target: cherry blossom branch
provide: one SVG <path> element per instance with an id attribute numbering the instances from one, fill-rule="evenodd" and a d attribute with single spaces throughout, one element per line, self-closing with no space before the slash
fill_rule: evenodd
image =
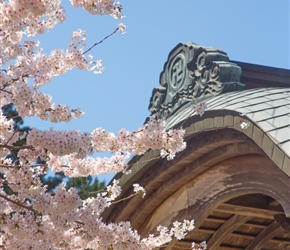
<path id="1" fill-rule="evenodd" d="M 85 225 L 85 223 L 78 221 L 76 221 L 74 222 L 81 225 Z"/>
<path id="2" fill-rule="evenodd" d="M 24 146 L 13 146 L 4 144 L 0 144 L 0 148 L 6 148 L 10 150 L 16 150 L 27 149 L 34 150 L 34 147 L 32 145 Z"/>
<path id="3" fill-rule="evenodd" d="M 121 172 L 127 167 L 140 163 L 144 163 L 160 158 L 160 156 L 153 159 L 127 164 L 130 153 L 138 155 L 144 154 L 148 149 L 164 149 L 169 154 L 174 155 L 185 148 L 184 138 L 184 130 L 176 131 L 172 129 L 166 131 L 164 122 L 152 118 L 151 123 L 139 131 L 131 133 L 123 128 L 123 134 L 116 136 L 102 129 L 95 129 L 92 134 L 75 131 L 38 131 L 34 129 L 27 135 L 18 134 L 20 129 L 10 120 L 3 116 L 3 111 L 0 118 L 0 126 L 7 130 L 1 133 L 0 147 L 2 160 L 0 164 L 1 173 L 5 174 L 5 179 L 0 179 L 1 185 L 8 184 L 15 193 L 11 196 L 4 191 L 0 193 L 2 213 L 7 208 L 13 212 L 4 216 L 11 216 L 11 220 L 0 220 L 0 248 L 11 249 L 19 248 L 40 249 L 54 248 L 65 242 L 65 247 L 70 249 L 85 248 L 89 245 L 95 244 L 97 248 L 106 249 L 117 248 L 121 244 L 129 249 L 138 249 L 146 243 L 146 249 L 153 249 L 161 244 L 168 242 L 175 231 L 185 236 L 185 231 L 194 229 L 191 224 L 179 224 L 174 225 L 175 229 L 168 234 L 166 229 L 157 230 L 168 235 L 165 240 L 158 236 L 158 243 L 153 237 L 141 241 L 140 236 L 131 229 L 130 223 L 121 224 L 115 223 L 112 227 L 96 219 L 96 214 L 101 215 L 104 208 L 105 203 L 115 204 L 134 197 L 137 193 L 145 195 L 145 189 L 133 183 L 135 193 L 125 198 L 117 200 L 122 190 L 117 181 L 106 188 L 107 194 L 104 201 L 95 200 L 88 206 L 73 189 L 66 190 L 64 182 L 55 189 L 55 195 L 47 193 L 47 187 L 43 185 L 40 178 L 41 168 L 35 166 L 53 167 L 55 171 L 64 170 L 74 176 L 78 176 L 110 171 Z M 38 44 L 32 40 L 24 40 L 25 45 L 20 45 L 24 33 L 29 37 L 41 34 L 65 20 L 64 10 L 59 1 L 53 0 L 46 4 L 46 0 L 39 0 L 39 4 L 35 7 L 33 1 L 11 1 L 0 7 L 0 11 L 4 16 L 0 20 L 0 50 L 4 52 L 2 65 L 15 64 L 6 69 L 0 69 L 2 83 L 0 87 L 1 98 L 0 102 L 2 106 L 13 102 L 21 117 L 34 116 L 54 122 L 63 121 L 67 122 L 74 118 L 81 118 L 82 112 L 78 109 L 72 110 L 66 105 L 54 105 L 49 94 L 37 92 L 41 86 L 49 82 L 52 78 L 65 73 L 75 67 L 99 73 L 103 70 L 100 62 L 87 60 L 84 55 L 117 32 L 124 33 L 125 25 L 121 24 L 110 34 L 87 49 L 77 49 L 78 45 L 84 46 L 86 36 L 84 31 L 74 32 L 71 43 L 67 51 L 55 50 L 48 56 L 42 54 Z M 111 15 L 117 19 L 121 19 L 122 6 L 118 3 L 114 4 L 108 0 L 104 0 L 102 5 L 92 5 L 90 0 L 71 1 L 75 7 L 82 7 L 92 14 Z M 113 157 L 99 160 L 90 156 L 94 151 L 116 153 Z M 10 157 L 13 150 L 27 149 L 15 156 L 15 161 L 5 157 L 6 152 Z M 34 164 L 38 156 L 43 160 L 47 160 L 48 165 Z M 16 141 L 20 139 L 28 139 L 21 147 Z M 45 228 L 45 239 L 40 239 L 37 234 L 43 234 L 42 228 Z M 118 242 L 119 234 L 125 236 L 126 240 Z M 65 234 L 55 234 L 55 228 L 65 232 Z M 96 239 L 108 238 L 108 242 L 101 241 L 95 242 Z M 22 242 L 26 235 L 30 235 L 30 240 Z M 34 85 L 27 83 L 34 78 Z M 67 169 L 61 169 L 65 164 L 69 165 Z M 81 241 L 77 243 L 77 237 L 81 236 Z M 88 227 L 94 227 L 90 233 Z M 41 228 L 43 222 L 46 226 Z M 11 12 L 11 8 L 16 11 Z M 93 210 L 94 214 L 89 212 Z"/>
<path id="4" fill-rule="evenodd" d="M 118 28 L 116 28 L 113 32 L 105 37 L 100 41 L 91 46 L 91 47 L 84 52 L 83 51 L 83 55 L 90 51 L 91 50 L 96 46 L 100 44 L 110 37 L 114 34 L 120 29 Z"/>
<path id="5" fill-rule="evenodd" d="M 8 94 L 11 94 L 12 96 L 12 92 L 9 91 L 4 89 L 5 88 L 1 89 L 0 90 L 0 91 L 4 92 Z"/>
<path id="6" fill-rule="evenodd" d="M 183 122 L 181 123 L 177 129 L 180 129 L 189 118 L 195 113 L 198 115 L 202 116 L 207 107 L 207 105 L 205 101 L 203 101 L 201 102 L 196 104 L 192 104 L 191 106 L 192 110 Z"/>
<path id="7" fill-rule="evenodd" d="M 18 115 L 8 118 L 11 119 L 21 118 L 21 121 L 23 121 L 22 117 Z"/>
<path id="8" fill-rule="evenodd" d="M 22 75 L 17 78 L 12 78 L 12 81 L 15 82 L 21 79 L 24 80 L 24 78 L 27 78 L 32 77 L 30 78 L 34 77 L 28 74 L 23 74 L 25 75 Z"/>
<path id="9" fill-rule="evenodd" d="M 91 192 L 87 192 L 79 195 L 79 196 L 92 195 L 97 194 L 103 192 L 108 192 L 108 191 L 104 189 L 100 189 L 102 190 L 99 190 Z"/>
<path id="10" fill-rule="evenodd" d="M 193 115 L 195 111 L 193 109 L 193 111 L 189 113 L 189 115 L 185 118 L 187 119 L 184 119 L 182 123 L 179 125 L 177 129 L 178 129 L 182 128 L 186 121 Z"/>
<path id="11" fill-rule="evenodd" d="M 16 166 L 10 165 L 0 164 L 0 167 L 4 168 L 8 168 L 9 170 L 9 168 L 13 169 L 18 168 L 18 169 L 22 167 L 21 166 L 15 165 Z"/>
<path id="12" fill-rule="evenodd" d="M 160 154 L 159 156 L 146 160 L 142 161 L 139 161 L 135 163 L 127 164 L 128 167 L 133 166 L 138 164 L 147 163 L 157 159 L 160 159 L 161 158 Z"/>
<path id="13" fill-rule="evenodd" d="M 1 194 L 0 193 L 0 197 L 1 197 L 7 201 L 12 203 L 16 205 L 29 210 L 35 213 L 36 212 L 33 208 L 32 206 L 28 206 L 24 205 L 18 201 L 17 200 L 15 201 L 9 198 L 8 197 Z"/>
<path id="14" fill-rule="evenodd" d="M 6 145 L 11 141 L 14 136 L 18 131 L 18 128 L 16 128 L 13 133 L 11 137 L 9 138 L 5 144 Z"/>
<path id="15" fill-rule="evenodd" d="M 114 201 L 110 203 L 112 204 L 116 204 L 123 201 L 127 200 L 137 195 L 139 193 L 135 193 L 133 194 L 131 194 L 130 196 Z"/>

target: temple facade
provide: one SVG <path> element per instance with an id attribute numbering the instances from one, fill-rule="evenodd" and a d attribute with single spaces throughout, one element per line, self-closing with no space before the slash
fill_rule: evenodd
<path id="1" fill-rule="evenodd" d="M 157 157 L 160 152 L 151 150 L 142 156 L 133 157 L 130 163 L 136 163 L 132 166 L 130 175 L 117 175 L 123 190 L 120 198 L 132 195 L 132 185 L 137 182 L 146 189 L 146 195 L 143 199 L 138 196 L 113 205 L 105 211 L 104 217 L 107 222 L 131 221 L 133 227 L 139 231 L 143 237 L 155 232 L 158 225 L 170 226 L 174 221 L 195 220 L 195 229 L 182 240 L 175 240 L 159 249 L 190 249 L 191 243 L 206 241 L 209 249 L 227 250 L 234 249 L 258 250 L 290 249 L 290 70 L 269 67 L 241 62 L 231 61 L 225 52 L 215 48 L 205 47 L 192 43 L 180 43 L 170 52 L 160 76 L 160 87 L 154 89 L 150 100 L 149 109 L 151 113 L 166 121 L 167 128 L 176 128 L 181 126 L 185 129 L 187 148 L 170 161 Z M 195 115 L 191 105 L 202 101 L 207 102 L 207 109 L 202 116 Z"/>

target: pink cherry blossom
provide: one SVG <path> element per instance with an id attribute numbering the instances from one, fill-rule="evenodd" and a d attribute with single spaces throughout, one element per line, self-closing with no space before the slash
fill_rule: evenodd
<path id="1" fill-rule="evenodd" d="M 151 149 L 160 149 L 162 158 L 173 159 L 175 155 L 186 148 L 184 140 L 185 131 L 181 128 L 166 130 L 165 122 L 153 116 L 149 118 L 148 122 L 135 131 L 121 129 L 117 135 L 102 128 L 96 128 L 90 132 L 81 132 L 77 130 L 65 131 L 32 129 L 28 134 L 19 132 L 14 126 L 13 120 L 5 117 L 0 109 L 0 171 L 4 176 L 0 181 L 0 248 L 7 249 L 152 249 L 167 243 L 174 237 L 178 239 L 184 238 L 188 232 L 194 228 L 194 221 L 175 222 L 171 228 L 161 226 L 157 227 L 158 235 L 150 235 L 146 238 L 141 238 L 137 231 L 131 228 L 130 222 L 106 223 L 102 220 L 102 212 L 119 198 L 122 191 L 118 181 L 114 180 L 105 190 L 94 197 L 82 200 L 74 188 L 67 189 L 62 182 L 55 190 L 54 194 L 47 192 L 47 187 L 42 184 L 40 177 L 49 168 L 55 172 L 63 171 L 67 177 L 92 176 L 104 173 L 115 172 L 129 173 L 128 159 L 133 154 L 140 155 Z M 97 74 L 102 73 L 104 69 L 101 60 L 94 60 L 92 55 L 86 53 L 94 47 L 87 48 L 85 31 L 77 30 L 72 33 L 71 40 L 66 49 L 56 49 L 47 54 L 43 53 L 40 43 L 33 38 L 44 33 L 65 21 L 66 17 L 60 0 L 12 0 L 0 2 L 0 108 L 8 104 L 13 103 L 21 117 L 35 116 L 53 123 L 60 122 L 69 122 L 82 117 L 83 113 L 79 108 L 54 103 L 51 95 L 40 91 L 42 86 L 51 82 L 54 78 L 66 73 L 74 68 L 91 71 Z M 70 0 L 73 7 L 82 8 L 91 14 L 110 15 L 116 19 L 123 19 L 121 4 L 112 0 L 93 1 L 89 0 Z M 131 194 L 145 196 L 147 190 L 135 183 Z M 112 152 L 112 157 L 97 158 L 93 156 L 95 152 Z M 15 149 L 19 150 L 16 162 L 7 156 Z M 111 35 L 117 32 L 125 33 L 126 26 L 121 23 Z M 200 114 L 204 111 L 205 105 L 196 106 L 196 112 Z M 24 145 L 15 147 L 15 141 L 26 139 Z M 8 194 L 3 188 L 7 183 L 13 192 Z M 44 160 L 46 165 L 35 164 L 37 158 Z"/>

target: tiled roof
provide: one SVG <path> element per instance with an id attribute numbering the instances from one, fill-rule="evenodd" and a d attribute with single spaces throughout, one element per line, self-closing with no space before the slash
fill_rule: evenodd
<path id="1" fill-rule="evenodd" d="M 205 115 L 191 126 L 196 132 L 212 128 L 232 127 L 242 131 L 239 123 L 242 119 L 251 122 L 251 126 L 243 132 L 257 143 L 273 161 L 289 175 L 290 175 L 290 94 L 290 88 L 261 88 L 225 93 L 211 98 L 206 101 L 208 107 Z M 178 113 L 171 117 L 167 121 L 167 126 L 171 127 L 178 124 L 186 119 L 192 111 L 189 104 L 180 109 Z M 242 116 L 243 112 L 246 115 Z"/>

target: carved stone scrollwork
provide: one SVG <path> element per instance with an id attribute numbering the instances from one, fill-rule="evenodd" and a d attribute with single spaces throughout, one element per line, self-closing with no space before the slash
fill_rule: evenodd
<path id="1" fill-rule="evenodd" d="M 179 43 L 169 54 L 168 59 L 160 76 L 160 85 L 163 87 L 154 89 L 150 101 L 149 110 L 159 118 L 165 119 L 173 115 L 175 112 L 186 104 L 194 100 L 197 102 L 222 93 L 232 91 L 239 90 L 244 88 L 244 84 L 240 83 L 241 68 L 235 64 L 230 62 L 226 53 L 217 49 L 209 47 L 202 47 L 192 43 Z"/>

